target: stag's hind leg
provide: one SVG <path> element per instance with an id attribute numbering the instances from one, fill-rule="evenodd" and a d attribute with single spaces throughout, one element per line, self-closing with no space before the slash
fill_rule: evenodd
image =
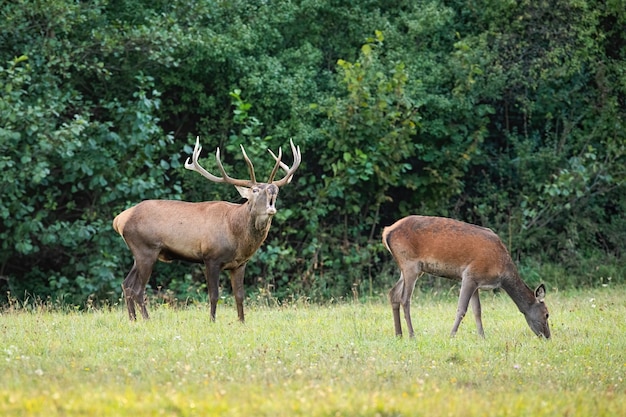
<path id="1" fill-rule="evenodd" d="M 136 320 L 135 303 L 139 306 L 143 319 L 149 319 L 149 316 L 146 305 L 145 288 L 151 275 L 153 266 L 156 261 L 156 255 L 146 253 L 142 257 L 135 256 L 135 261 L 132 268 L 122 285 L 123 290 L 127 305 L 130 320 Z"/>
<path id="2" fill-rule="evenodd" d="M 147 310 L 146 303 L 147 302 L 145 294 L 145 285 L 142 286 L 136 290 L 135 301 L 139 306 L 143 319 L 147 320 L 149 319 L 149 315 Z"/>
<path id="3" fill-rule="evenodd" d="M 135 262 L 129 273 L 125 279 L 122 284 L 123 293 L 125 300 L 130 320 L 135 322 L 136 318 L 136 312 L 135 307 L 133 287 L 133 283 L 137 281 L 137 268 Z"/>

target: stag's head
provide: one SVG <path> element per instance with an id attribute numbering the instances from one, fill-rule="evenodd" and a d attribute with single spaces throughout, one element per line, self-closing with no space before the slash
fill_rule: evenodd
<path id="1" fill-rule="evenodd" d="M 525 314 L 526 321 L 533 332 L 538 336 L 549 339 L 551 335 L 548 321 L 549 317 L 549 312 L 544 302 L 545 294 L 545 287 L 542 283 L 535 291 L 535 302 L 533 303 Z"/>
<path id="2" fill-rule="evenodd" d="M 248 157 L 242 144 L 241 147 L 243 156 L 249 169 L 250 180 L 234 179 L 227 175 L 220 160 L 220 151 L 217 147 L 216 156 L 217 166 L 223 177 L 218 177 L 205 170 L 198 162 L 198 158 L 202 149 L 197 138 L 191 161 L 188 157 L 184 167 L 199 173 L 209 180 L 219 183 L 227 183 L 235 186 L 242 197 L 248 200 L 248 206 L 255 224 L 255 228 L 259 230 L 265 230 L 277 210 L 275 206 L 276 200 L 280 187 L 291 182 L 294 174 L 301 162 L 300 148 L 295 146 L 290 139 L 291 148 L 294 155 L 294 164 L 290 167 L 281 161 L 282 155 L 281 147 L 277 157 L 272 151 L 268 150 L 276 162 L 267 182 L 257 182 L 252 162 Z M 280 167 L 287 173 L 282 179 L 274 181 L 274 177 Z"/>

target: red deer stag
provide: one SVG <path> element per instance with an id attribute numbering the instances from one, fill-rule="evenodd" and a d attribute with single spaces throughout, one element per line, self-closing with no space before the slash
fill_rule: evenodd
<path id="1" fill-rule="evenodd" d="M 242 146 L 242 152 L 250 174 L 251 180 L 236 179 L 229 177 L 222 166 L 219 147 L 216 152 L 217 165 L 222 176 L 218 177 L 205 170 L 197 161 L 202 149 L 197 138 L 191 162 L 187 159 L 185 168 L 199 173 L 210 181 L 234 185 L 246 202 L 242 204 L 219 201 L 197 203 L 168 200 L 146 200 L 124 211 L 113 220 L 113 227 L 123 238 L 134 257 L 134 264 L 122 285 L 130 320 L 136 320 L 135 303 L 139 305 L 143 319 L 149 318 L 145 302 L 145 288 L 157 259 L 166 262 L 181 260 L 204 264 L 210 302 L 210 318 L 214 322 L 219 292 L 219 275 L 222 270 L 228 270 L 236 303 L 239 321 L 244 322 L 243 300 L 245 295 L 243 284 L 245 267 L 248 261 L 266 239 L 272 219 L 276 212 L 275 203 L 280 188 L 290 182 L 301 161 L 300 149 L 290 142 L 295 161 L 290 168 L 281 161 L 282 149 L 277 156 L 269 150 L 276 162 L 267 183 L 256 182 L 253 165 Z M 287 172 L 281 180 L 273 181 L 279 167 Z"/>
<path id="2" fill-rule="evenodd" d="M 471 301 L 473 311 L 479 335 L 484 337 L 479 296 L 479 289 L 503 288 L 513 300 L 519 309 L 524 315 L 529 326 L 536 335 L 550 338 L 550 331 L 548 321 L 548 309 L 544 303 L 545 289 L 543 283 L 533 292 L 520 278 L 516 268 L 505 246 L 496 234 L 490 229 L 446 218 L 421 216 L 414 215 L 403 218 L 383 230 L 382 238 L 383 243 L 393 256 L 401 271 L 401 278 L 388 293 L 392 307 L 396 336 L 402 336 L 399 308 L 402 305 L 410 337 L 415 337 L 410 314 L 410 301 L 417 279 L 424 273 L 462 281 L 456 317 L 450 336 L 455 335 Z"/>

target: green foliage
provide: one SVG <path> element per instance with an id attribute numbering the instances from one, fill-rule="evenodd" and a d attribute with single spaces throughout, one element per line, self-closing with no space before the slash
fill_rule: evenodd
<path id="1" fill-rule="evenodd" d="M 595 247 L 598 239 L 607 241 L 601 230 L 612 221 L 613 205 L 604 205 L 602 196 L 611 195 L 620 200 L 614 193 L 624 189 L 624 174 L 625 140 L 623 130 L 624 115 L 618 104 L 625 84 L 618 73 L 607 74 L 606 68 L 613 65 L 612 50 L 598 34 L 601 30 L 602 13 L 586 2 L 565 2 L 556 7 L 549 3 L 523 2 L 502 4 L 507 11 L 490 20 L 477 20 L 486 30 L 466 40 L 468 44 L 485 47 L 484 38 L 490 38 L 490 64 L 485 66 L 484 77 L 491 86 L 484 98 L 494 101 L 495 112 L 490 130 L 490 139 L 485 143 L 483 160 L 477 160 L 472 172 L 482 174 L 481 180 L 467 188 L 464 198 L 471 202 L 466 215 L 482 223 L 499 225 L 500 232 L 506 232 L 512 251 L 530 253 L 537 247 L 548 259 L 577 257 Z M 581 237 L 564 253 L 564 241 L 572 242 L 574 229 Z M 593 217 L 594 227 L 589 227 L 589 215 Z"/>
<path id="2" fill-rule="evenodd" d="M 236 177 L 249 176 L 239 148 L 243 144 L 263 181 L 274 164 L 266 149 L 283 148 L 285 163 L 290 163 L 289 138 L 302 148 L 303 162 L 292 183 L 281 189 L 276 217 L 267 241 L 248 266 L 247 288 L 277 297 L 324 299 L 383 293 L 398 272 L 379 242 L 381 228 L 410 213 L 445 215 L 491 227 L 501 235 L 515 257 L 534 271 L 565 268 L 570 286 L 598 281 L 585 275 L 593 263 L 623 265 L 626 160 L 625 111 L 626 12 L 622 1 L 572 0 L 553 2 L 481 0 L 477 2 L 429 0 L 415 2 L 371 0 L 341 4 L 331 0 L 198 2 L 129 0 L 84 2 L 17 0 L 3 4 L 0 16 L 0 188 L 0 293 L 64 298 L 69 302 L 117 300 L 120 283 L 132 263 L 128 250 L 109 225 L 116 213 L 146 198 L 238 201 L 234 189 L 212 184 L 181 167 L 197 135 L 205 149 L 202 163 L 213 170 L 215 148 L 219 146 L 226 169 Z M 159 267 L 149 285 L 157 292 L 167 288 L 183 299 L 197 297 L 203 290 L 199 270 L 182 264 Z"/>
<path id="3" fill-rule="evenodd" d="M 389 199 L 388 190 L 393 186 L 403 185 L 403 174 L 411 168 L 407 160 L 415 154 L 416 146 L 411 140 L 418 130 L 420 117 L 413 101 L 406 93 L 408 75 L 402 62 L 391 63 L 390 68 L 384 68 L 379 49 L 383 47 L 383 34 L 377 30 L 376 38 L 370 39 L 361 47 L 361 55 L 356 63 L 338 60 L 340 86 L 346 93 L 346 97 L 332 97 L 322 107 L 329 119 L 323 130 L 327 139 L 327 148 L 319 162 L 329 174 L 324 176 L 324 187 L 320 193 L 338 206 L 337 214 L 342 217 L 350 217 L 355 220 L 344 224 L 350 231 L 344 229 L 343 234 L 369 232 L 378 222 L 378 213 L 382 204 Z"/>
<path id="4" fill-rule="evenodd" d="M 128 74 L 127 86 L 134 86 L 126 97 L 97 97 L 82 83 L 96 71 L 106 83 L 108 67 L 93 53 L 79 61 L 76 54 L 88 51 L 85 38 L 69 47 L 75 36 L 85 35 L 83 24 L 101 11 L 97 2 L 88 8 L 72 7 L 64 2 L 56 2 L 44 11 L 37 7 L 5 9 L 5 19 L 18 21 L 17 27 L 25 29 L 37 23 L 48 29 L 44 36 L 32 39 L 21 32 L 2 31 L 2 37 L 22 35 L 29 39 L 28 55 L 20 55 L 0 67 L 0 87 L 4 93 L 1 98 L 0 162 L 3 172 L 0 214 L 4 226 L 1 230 L 0 270 L 7 283 L 6 291 L 18 296 L 30 294 L 65 298 L 69 302 L 79 303 L 89 297 L 105 300 L 117 297 L 119 285 L 119 251 L 110 225 L 113 215 L 128 202 L 167 195 L 176 196 L 181 190 L 164 173 L 180 166 L 177 154 L 164 156 L 163 151 L 173 141 L 159 126 L 158 110 L 160 102 L 152 77 L 139 72 Z M 16 48 L 22 45 L 18 42 L 10 46 Z"/>

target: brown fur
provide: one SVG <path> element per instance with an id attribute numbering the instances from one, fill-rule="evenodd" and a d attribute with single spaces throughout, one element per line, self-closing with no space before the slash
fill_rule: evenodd
<path id="1" fill-rule="evenodd" d="M 471 301 L 479 335 L 484 335 L 478 290 L 502 287 L 511 297 L 526 318 L 529 325 L 535 333 L 549 338 L 548 313 L 543 300 L 545 289 L 542 283 L 534 292 L 521 280 L 505 246 L 496 234 L 490 229 L 442 217 L 416 216 L 408 216 L 385 228 L 382 237 L 383 243 L 393 256 L 401 271 L 401 278 L 390 291 L 389 295 L 393 310 L 396 335 L 401 336 L 402 332 L 399 315 L 399 308 L 402 304 L 410 337 L 414 336 L 410 313 L 410 301 L 417 279 L 424 273 L 462 281 L 456 319 L 451 334 L 455 335 Z"/>
<path id="2" fill-rule="evenodd" d="M 217 163 L 224 177 L 216 177 L 204 170 L 197 162 L 201 148 L 197 140 L 192 163 L 188 161 L 184 167 L 200 173 L 211 181 L 229 183 L 236 186 L 240 194 L 248 200 L 243 205 L 220 201 L 195 203 L 170 200 L 146 200 L 120 213 L 113 221 L 113 227 L 123 238 L 134 257 L 134 264 L 122 285 L 130 320 L 136 320 L 135 304 L 139 305 L 141 313 L 145 320 L 149 318 L 145 302 L 145 289 L 156 261 L 169 262 L 179 260 L 204 264 L 211 309 L 211 320 L 215 320 L 216 307 L 219 295 L 219 277 L 221 270 L 229 271 L 233 293 L 235 298 L 239 320 L 244 321 L 243 299 L 245 295 L 243 283 L 245 268 L 248 261 L 266 239 L 276 210 L 275 205 L 280 186 L 289 183 L 301 160 L 300 150 L 290 143 L 294 154 L 294 165 L 290 168 L 280 161 L 282 151 L 276 158 L 276 164 L 267 183 L 256 183 L 252 164 L 243 152 L 253 180 L 236 180 L 226 176 L 217 153 Z M 288 173 L 280 181 L 272 181 L 279 166 Z"/>

